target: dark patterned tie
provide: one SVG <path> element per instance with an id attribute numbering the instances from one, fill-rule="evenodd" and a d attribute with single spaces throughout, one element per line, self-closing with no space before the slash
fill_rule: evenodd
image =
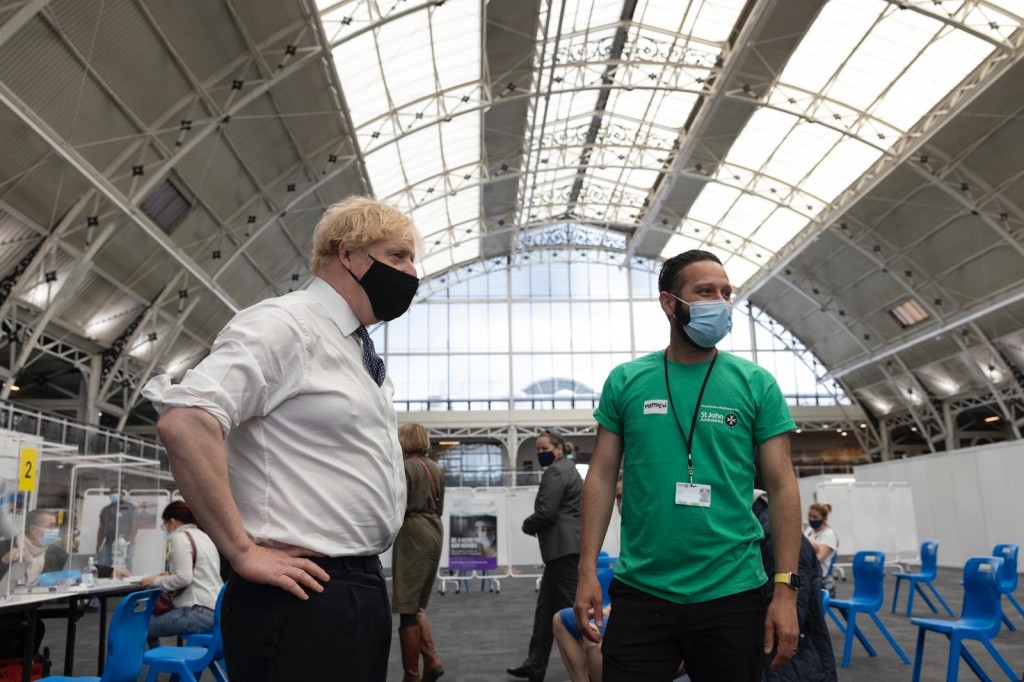
<path id="1" fill-rule="evenodd" d="M 376 382 L 378 386 L 382 385 L 386 375 L 386 371 L 384 361 L 376 354 L 373 342 L 369 335 L 365 326 L 361 325 L 355 331 L 355 335 L 360 339 L 362 350 L 362 358 L 364 366 L 371 377 Z"/>

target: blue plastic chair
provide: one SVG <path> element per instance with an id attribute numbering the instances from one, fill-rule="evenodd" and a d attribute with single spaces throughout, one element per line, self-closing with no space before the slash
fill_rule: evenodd
<path id="1" fill-rule="evenodd" d="M 74 680 L 96 682 L 136 682 L 141 673 L 143 653 L 145 649 L 150 620 L 160 591 L 154 589 L 132 593 L 124 597 L 118 605 L 110 623 L 107 653 L 102 677 L 84 676 L 77 677 L 55 676 L 43 678 L 48 682 L 60 682 Z"/>
<path id="2" fill-rule="evenodd" d="M 883 602 L 883 593 L 885 553 L 877 551 L 860 551 L 854 557 L 853 567 L 854 579 L 854 595 L 848 600 L 831 599 L 829 604 L 830 608 L 839 610 L 846 621 L 842 665 L 843 669 L 849 667 L 852 652 L 853 636 L 857 638 L 872 658 L 878 655 L 855 622 L 857 613 L 867 613 L 905 664 L 910 664 L 910 661 L 884 624 L 876 615 Z"/>
<path id="3" fill-rule="evenodd" d="M 609 591 L 610 584 L 614 576 L 614 563 L 616 559 L 612 557 L 611 561 L 603 561 L 599 557 L 597 571 L 597 576 L 602 589 L 602 602 L 605 607 L 611 603 Z"/>
<path id="4" fill-rule="evenodd" d="M 896 580 L 891 612 L 895 613 L 899 590 L 901 581 L 905 579 L 910 582 L 910 586 L 906 612 L 906 617 L 911 617 L 915 591 L 919 593 L 934 613 L 938 613 L 938 610 L 921 587 L 922 583 L 928 587 L 945 610 L 949 616 L 954 617 L 954 613 L 935 588 L 933 582 L 937 574 L 937 555 L 939 543 L 935 541 L 927 541 L 921 544 L 921 570 L 915 573 L 903 572 L 894 573 Z"/>
<path id="5" fill-rule="evenodd" d="M 1015 681 L 1019 679 L 1004 658 L 998 653 L 990 639 L 998 633 L 1002 616 L 999 577 L 1004 563 L 1001 557 L 972 557 L 967 562 L 964 569 L 963 581 L 965 592 L 961 618 L 955 621 L 932 619 L 912 618 L 911 623 L 919 627 L 912 681 L 919 682 L 926 632 L 930 630 L 944 634 L 951 641 L 946 676 L 947 682 L 955 682 L 958 678 L 959 659 L 963 658 L 978 678 L 982 680 L 990 679 L 963 645 L 963 641 L 970 639 L 980 641 L 1010 679 Z"/>
<path id="6" fill-rule="evenodd" d="M 198 679 L 204 669 L 209 668 L 217 682 L 227 682 L 226 672 L 222 665 L 224 658 L 223 643 L 221 633 L 221 611 L 227 584 L 220 591 L 215 608 L 213 629 L 208 633 L 188 633 L 181 636 L 187 646 L 162 646 L 151 649 L 144 654 L 142 662 L 148 666 L 147 682 L 155 682 L 160 673 L 169 673 L 181 679 Z"/>
<path id="7" fill-rule="evenodd" d="M 1004 563 L 1000 573 L 998 585 L 1000 594 L 1006 597 L 1022 616 L 1024 616 L 1024 610 L 1020 604 L 1013 595 L 1018 583 L 1017 562 L 1019 548 L 1018 544 L 997 544 L 993 550 L 993 556 L 1002 558 Z M 1004 611 L 1001 616 L 1002 620 L 1010 631 L 1017 630 L 1009 619 Z"/>

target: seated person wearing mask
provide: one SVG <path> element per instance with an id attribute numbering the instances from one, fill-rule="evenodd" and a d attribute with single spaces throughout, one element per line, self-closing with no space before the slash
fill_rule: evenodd
<path id="1" fill-rule="evenodd" d="M 24 578 L 25 585 L 32 586 L 38 584 L 39 576 L 43 573 L 62 570 L 68 558 L 67 552 L 57 544 L 60 534 L 55 515 L 49 511 L 39 509 L 28 512 L 24 534 L 15 537 L 11 547 L 0 559 L 0 578 L 7 574 L 12 563 L 22 561 L 29 563 Z"/>

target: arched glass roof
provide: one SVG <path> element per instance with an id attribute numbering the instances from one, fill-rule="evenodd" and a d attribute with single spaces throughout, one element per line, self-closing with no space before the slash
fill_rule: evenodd
<path id="1" fill-rule="evenodd" d="M 751 279 L 792 239 L 817 223 L 877 161 L 896 152 L 937 104 L 992 54 L 1009 51 L 1023 20 L 1011 1 L 874 2 L 835 0 L 824 4 L 800 39 L 778 49 L 765 35 L 765 2 L 694 0 L 688 2 L 580 0 L 520 5 L 537 13 L 516 26 L 527 46 L 505 72 L 494 67 L 504 42 L 517 45 L 494 27 L 483 2 L 426 3 L 420 6 L 356 0 L 318 3 L 373 191 L 410 211 L 428 239 L 421 269 L 427 277 L 487 255 L 487 237 L 567 220 L 626 235 L 628 253 L 664 257 L 698 246 L 729 255 L 726 264 L 737 286 Z M 740 115 L 733 114 L 720 147 L 690 137 L 704 118 L 724 113 L 728 101 L 751 105 Z M 487 127 L 487 110 L 518 100 L 525 102 L 520 130 Z M 513 176 L 515 199 L 494 211 L 481 188 Z M 487 157 L 495 137 L 516 136 L 508 159 Z M 748 60 L 759 56 L 770 68 L 766 73 L 744 72 Z M 513 252 L 523 240 L 504 241 Z"/>

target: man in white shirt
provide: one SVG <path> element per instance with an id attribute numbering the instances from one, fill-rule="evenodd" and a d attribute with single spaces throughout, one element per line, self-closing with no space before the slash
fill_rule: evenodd
<path id="1" fill-rule="evenodd" d="M 419 286 L 413 261 L 421 237 L 409 219 L 391 206 L 353 196 L 329 208 L 314 231 L 313 281 L 308 289 L 263 301 L 239 313 L 219 334 L 208 357 L 173 387 L 166 376 L 154 378 L 144 392 L 162 414 L 157 426 L 180 491 L 235 572 L 224 598 L 222 621 L 227 666 L 233 678 L 248 680 L 334 679 L 384 681 L 391 638 L 391 614 L 378 555 L 392 545 L 403 520 L 406 498 L 404 469 L 392 399 L 394 388 L 366 330 L 367 325 L 396 318 L 407 310 Z"/>

